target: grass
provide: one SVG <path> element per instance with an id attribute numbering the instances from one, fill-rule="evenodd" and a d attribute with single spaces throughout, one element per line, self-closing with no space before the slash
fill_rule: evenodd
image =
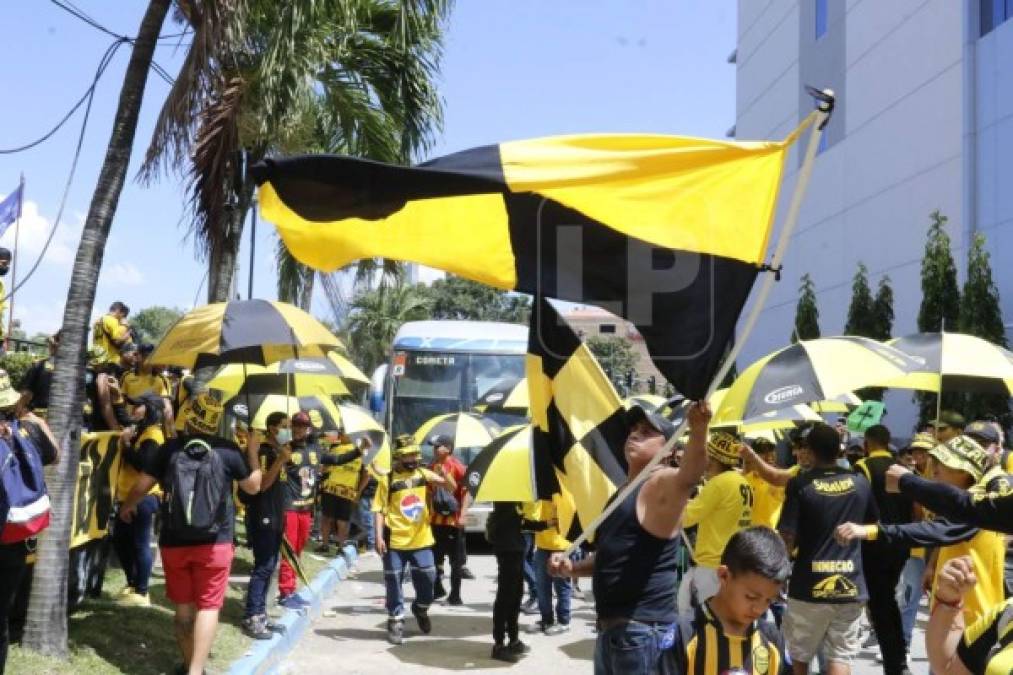
<path id="1" fill-rule="evenodd" d="M 148 675 L 171 673 L 180 661 L 173 630 L 173 605 L 167 600 L 160 568 L 154 569 L 149 594 L 152 604 L 150 608 L 122 607 L 113 600 L 127 583 L 121 570 L 110 567 L 106 572 L 102 598 L 86 600 L 69 619 L 69 661 L 46 657 L 12 644 L 5 672 L 15 675 L 109 675 L 121 673 Z M 241 633 L 239 626 L 242 621 L 246 583 L 230 581 L 208 668 L 208 672 L 225 672 L 230 663 L 241 656 L 249 647 L 251 640 Z M 316 560 L 312 541 L 302 555 L 302 564 L 307 577 L 312 580 L 332 559 Z M 237 547 L 232 576 L 247 576 L 252 568 L 252 551 L 245 547 Z"/>

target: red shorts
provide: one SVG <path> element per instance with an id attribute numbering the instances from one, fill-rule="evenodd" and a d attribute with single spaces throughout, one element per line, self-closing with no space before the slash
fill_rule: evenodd
<path id="1" fill-rule="evenodd" d="M 160 548 L 161 557 L 165 576 L 167 597 L 175 604 L 193 604 L 199 609 L 219 609 L 223 606 L 235 547 L 230 543 L 202 545 Z"/>

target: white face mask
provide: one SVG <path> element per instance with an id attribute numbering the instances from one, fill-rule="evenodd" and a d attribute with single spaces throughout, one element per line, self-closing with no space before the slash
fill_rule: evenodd
<path id="1" fill-rule="evenodd" d="M 292 439 L 292 433 L 290 429 L 286 428 L 280 428 L 275 436 L 276 442 L 280 445 L 284 445 L 290 443 Z"/>

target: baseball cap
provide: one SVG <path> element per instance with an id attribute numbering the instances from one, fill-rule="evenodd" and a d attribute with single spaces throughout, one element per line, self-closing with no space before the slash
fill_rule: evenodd
<path id="1" fill-rule="evenodd" d="M 442 447 L 446 447 L 452 450 L 454 449 L 454 443 L 452 438 L 447 433 L 431 436 L 430 443 L 434 448 Z"/>
<path id="2" fill-rule="evenodd" d="M 710 434 L 706 447 L 708 457 L 726 466 L 734 466 L 738 464 L 740 460 L 738 442 L 735 436 L 726 432 L 718 431 Z"/>
<path id="3" fill-rule="evenodd" d="M 224 409 L 222 403 L 205 391 L 191 399 L 190 409 L 187 414 L 186 423 L 199 432 L 206 434 L 216 434 Z"/>
<path id="4" fill-rule="evenodd" d="M 305 412 L 301 411 L 296 413 L 291 417 L 290 424 L 294 426 L 305 426 L 307 427 L 312 426 L 311 417 Z"/>
<path id="5" fill-rule="evenodd" d="M 395 449 L 402 448 L 410 445 L 413 443 L 413 439 L 411 435 L 406 433 L 398 435 L 395 439 Z"/>
<path id="6" fill-rule="evenodd" d="M 992 423 L 985 421 L 978 420 L 971 423 L 964 428 L 964 434 L 971 437 L 980 443 L 989 444 L 999 443 L 1000 439 L 998 430 Z"/>
<path id="7" fill-rule="evenodd" d="M 649 412 L 639 405 L 633 405 L 625 414 L 627 425 L 631 428 L 639 421 L 644 420 L 654 429 L 663 435 L 666 441 L 671 439 L 675 433 L 676 427 L 672 422 L 660 415 Z"/>
<path id="8" fill-rule="evenodd" d="M 411 444 L 407 445 L 401 446 L 395 448 L 392 453 L 394 458 L 401 459 L 412 456 L 421 454 L 421 450 L 418 445 Z"/>
<path id="9" fill-rule="evenodd" d="M 949 410 L 945 410 L 940 413 L 939 418 L 929 423 L 934 427 L 950 427 L 963 430 L 967 423 L 965 419 L 959 412 Z"/>
<path id="10" fill-rule="evenodd" d="M 986 472 L 988 464 L 988 455 L 978 443 L 969 437 L 962 435 L 935 446 L 929 453 L 932 457 L 951 469 L 963 471 L 971 475 L 977 483 Z"/>
<path id="11" fill-rule="evenodd" d="M 907 445 L 908 448 L 928 451 L 932 449 L 939 443 L 931 433 L 916 433 Z"/>

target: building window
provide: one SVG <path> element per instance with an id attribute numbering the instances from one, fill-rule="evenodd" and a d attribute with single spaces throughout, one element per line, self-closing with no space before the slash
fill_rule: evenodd
<path id="1" fill-rule="evenodd" d="M 828 9 L 828 0 L 815 0 L 815 39 L 820 39 L 827 31 L 827 23 L 828 19 L 827 15 Z M 1001 2 L 1004 0 L 998 0 Z"/>
<path id="2" fill-rule="evenodd" d="M 825 129 L 820 138 L 817 150 L 817 154 L 821 154 L 828 148 L 829 140 L 828 130 Z"/>
<path id="3" fill-rule="evenodd" d="M 599 324 L 599 330 L 600 334 L 616 334 L 616 324 Z"/>
<path id="4" fill-rule="evenodd" d="M 979 0 L 979 4 L 981 31 L 980 35 L 984 36 L 1013 16 L 1013 0 Z"/>

